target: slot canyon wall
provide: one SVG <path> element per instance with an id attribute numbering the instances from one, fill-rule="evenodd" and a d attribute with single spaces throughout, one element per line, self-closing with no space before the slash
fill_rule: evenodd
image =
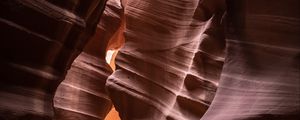
<path id="1" fill-rule="evenodd" d="M 300 12 L 300 1 L 296 0 L 226 0 L 227 10 L 227 30 L 225 30 L 226 36 L 226 54 L 218 88 L 216 95 L 210 107 L 201 120 L 296 120 L 300 118 L 300 42 Z"/>
<path id="2" fill-rule="evenodd" d="M 122 120 L 259 120 L 298 120 L 300 111 L 300 35 L 300 0 L 149 0 L 86 0 L 68 0 L 64 1 L 54 0 L 1 0 L 0 5 L 0 22 L 1 38 L 6 42 L 0 45 L 1 76 L 5 76 L 0 82 L 0 119 L 9 120 L 43 120 L 47 119 L 68 120 L 103 120 L 114 105 Z M 108 50 L 119 51 L 114 62 L 115 52 L 110 64 L 106 63 L 105 58 Z M 106 2 L 105 9 L 101 15 Z"/>
<path id="3" fill-rule="evenodd" d="M 300 29 L 300 4 L 298 0 L 279 1 L 239 0 L 215 1 L 211 0 L 193 1 L 166 1 L 146 0 L 142 1 L 128 0 L 125 6 L 125 14 L 126 26 L 124 32 L 125 42 L 116 59 L 118 68 L 107 80 L 106 86 L 113 102 L 122 119 L 147 119 L 190 120 L 198 119 L 205 120 L 299 120 L 300 106 L 300 37 L 297 33 Z"/>
<path id="4" fill-rule="evenodd" d="M 0 72 L 1 76 L 0 87 L 0 120 L 52 120 L 54 115 L 53 108 L 53 98 L 57 87 L 64 78 L 67 70 L 73 61 L 82 50 L 90 36 L 94 34 L 95 29 L 105 5 L 105 0 L 22 0 L 0 0 L 0 38 L 2 42 L 0 45 L 0 62 L 1 68 Z"/>
<path id="5" fill-rule="evenodd" d="M 224 59 L 224 52 L 225 44 L 221 22 L 224 11 L 224 7 L 221 1 L 205 1 L 201 2 L 197 0 L 181 1 L 176 1 L 166 0 L 162 1 L 156 0 L 145 0 L 141 1 L 135 0 L 127 0 L 125 7 L 125 22 L 126 26 L 124 30 L 125 43 L 118 53 L 116 60 L 117 68 L 115 72 L 108 78 L 106 85 L 112 100 L 122 119 L 126 120 L 139 119 L 151 119 L 155 120 L 168 119 L 185 120 L 200 119 L 205 112 L 213 98 L 216 90 Z"/>
<path id="6" fill-rule="evenodd" d="M 66 76 L 66 78 L 59 86 L 56 92 L 54 100 L 54 105 L 56 112 L 56 116 L 55 114 L 57 120 L 103 120 L 111 109 L 112 107 L 112 103 L 108 95 L 105 90 L 105 85 L 107 77 L 112 73 L 114 68 L 112 64 L 110 66 L 106 61 L 106 51 L 110 49 L 115 49 L 119 48 L 123 40 L 120 36 L 118 31 L 122 30 L 123 26 L 122 18 L 124 9 L 121 5 L 120 1 L 114 0 L 108 0 L 106 5 L 95 33 L 85 47 L 82 53 L 76 58 Z"/>

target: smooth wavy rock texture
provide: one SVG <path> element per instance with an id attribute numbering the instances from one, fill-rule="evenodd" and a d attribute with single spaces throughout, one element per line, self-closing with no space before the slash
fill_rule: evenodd
<path id="1" fill-rule="evenodd" d="M 228 12 L 228 30 L 226 30 L 226 52 L 225 61 L 217 93 L 208 111 L 201 120 L 298 120 L 300 117 L 300 38 L 300 0 L 287 0 L 283 1 L 277 0 L 230 0 L 227 2 Z"/>
<path id="2" fill-rule="evenodd" d="M 222 14 L 222 9 L 220 1 L 179 0 L 175 1 L 169 0 L 127 0 L 124 5 L 125 15 L 125 26 L 124 30 L 125 44 L 120 50 L 116 59 L 117 63 L 117 69 L 107 80 L 107 88 L 111 98 L 122 119 L 126 120 L 141 119 L 150 119 L 154 120 L 169 119 L 187 120 L 194 119 L 200 119 L 213 98 L 222 67 L 223 60 L 224 39 L 218 36 L 219 34 L 223 35 L 220 27 Z M 215 48 L 211 48 L 203 47 L 203 43 L 211 45 L 216 44 Z"/>
<path id="3" fill-rule="evenodd" d="M 2 41 L 0 45 L 0 73 L 2 77 L 0 83 L 0 119 L 7 120 L 103 120 L 114 104 L 122 120 L 288 120 L 299 120 L 300 114 L 300 0 L 109 0 L 106 5 L 104 13 L 99 21 L 106 0 L 0 0 L 0 37 Z M 118 51 L 115 68 L 113 59 L 110 67 L 105 61 L 106 54 L 108 50 Z M 55 119 L 53 109 L 53 98 L 56 90 L 56 95 L 54 100 L 55 112 Z"/>
<path id="4" fill-rule="evenodd" d="M 56 92 L 54 104 L 56 112 L 56 120 L 73 120 L 77 119 L 84 120 L 103 120 L 112 107 L 112 104 L 104 88 L 105 84 L 107 78 L 112 72 L 111 68 L 107 65 L 105 61 L 93 56 L 83 52 L 76 58 L 72 65 L 71 69 L 69 70 L 65 80 L 61 83 Z"/>
<path id="5" fill-rule="evenodd" d="M 170 1 L 146 0 L 142 1 L 128 0 L 125 9 L 126 26 L 124 32 L 126 43 L 117 56 L 117 64 L 119 68 L 107 81 L 107 87 L 111 97 L 123 120 L 146 119 L 191 120 L 195 119 L 210 120 L 295 120 L 299 118 L 300 91 L 299 42 L 299 1 L 295 0 L 279 1 L 237 0 L 228 0 L 223 3 L 219 1 Z M 212 100 L 212 104 L 202 119 L 201 117 Z M 222 15 L 222 8 L 226 8 L 226 14 Z M 214 100 L 213 96 L 218 86 L 217 94 Z"/>
<path id="6" fill-rule="evenodd" d="M 225 42 L 223 32 L 223 27 L 220 20 L 223 14 L 215 14 L 207 24 L 207 26 L 200 39 L 198 49 L 195 54 L 191 65 L 187 74 L 184 80 L 184 84 L 180 91 L 180 92 L 177 96 L 175 105 L 173 106 L 172 111 L 177 111 L 177 114 L 181 115 L 180 119 L 195 120 L 199 120 L 204 114 L 211 103 L 214 97 L 215 93 L 217 89 L 224 60 L 224 56 Z M 175 114 L 172 119 L 179 119 Z"/>
<path id="7" fill-rule="evenodd" d="M 123 10 L 120 1 L 110 0 L 107 3 L 97 27 L 96 32 L 93 37 L 91 37 L 89 41 L 85 47 L 83 52 L 76 58 L 66 76 L 65 80 L 60 84 L 58 88 L 54 99 L 55 113 L 55 118 L 58 120 L 103 120 L 106 116 L 112 107 L 112 103 L 109 97 L 106 92 L 105 87 L 106 80 L 109 75 L 113 72 L 112 68 L 106 63 L 105 58 L 107 50 L 118 46 L 119 40 L 114 37 L 116 32 L 120 29 L 122 22 L 121 24 Z"/>
<path id="8" fill-rule="evenodd" d="M 0 0 L 0 36 L 1 40 L 0 49 L 0 64 L 1 68 L 0 73 L 1 77 L 0 86 L 0 120 L 52 120 L 54 115 L 53 110 L 53 99 L 55 91 L 60 82 L 64 79 L 65 75 L 71 64 L 83 48 L 89 37 L 94 33 L 106 1 L 104 0 L 28 0 Z"/>

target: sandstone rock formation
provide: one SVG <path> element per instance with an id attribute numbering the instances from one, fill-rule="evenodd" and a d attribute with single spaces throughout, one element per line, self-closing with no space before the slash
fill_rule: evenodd
<path id="1" fill-rule="evenodd" d="M 139 119 L 172 120 L 191 120 L 195 119 L 212 120 L 298 120 L 300 110 L 300 71 L 299 66 L 300 57 L 299 28 L 300 4 L 297 0 L 277 1 L 240 0 L 214 1 L 180 1 L 170 1 L 146 0 L 142 1 L 134 0 L 128 0 L 125 10 L 126 26 L 124 30 L 126 43 L 117 56 L 117 63 L 119 67 L 107 81 L 107 87 L 111 97 L 122 119 L 127 120 Z M 218 90 L 215 99 L 203 118 L 201 118 L 213 97 L 217 86 Z M 222 17 L 222 9 L 226 9 L 226 14 Z M 222 31 L 223 26 L 227 29 Z"/>
<path id="2" fill-rule="evenodd" d="M 125 7 L 125 24 L 126 26 L 124 30 L 125 44 L 119 52 L 117 58 L 118 69 L 109 78 L 107 82 L 107 87 L 110 95 L 122 119 L 126 120 L 141 119 L 151 119 L 155 120 L 166 119 L 176 119 L 181 120 L 200 119 L 206 110 L 214 95 L 221 70 L 222 69 L 224 42 L 220 20 L 223 13 L 223 5 L 218 1 L 178 0 L 180 1 L 160 0 L 127 0 Z M 207 45 L 215 45 L 215 47 L 204 47 Z"/>
<path id="3" fill-rule="evenodd" d="M 211 103 L 213 99 L 218 86 L 218 84 L 224 60 L 224 56 L 225 42 L 223 32 L 223 27 L 220 20 L 223 14 L 215 14 L 211 19 L 206 25 L 207 26 L 204 31 L 199 42 L 198 49 L 194 55 L 193 61 L 185 78 L 183 86 L 180 91 L 176 99 L 176 102 L 172 110 L 179 112 L 176 114 L 180 114 L 182 118 L 180 119 L 195 120 L 199 120 L 204 114 Z"/>
<path id="4" fill-rule="evenodd" d="M 1 55 L 0 60 L 2 80 L 0 82 L 0 119 L 43 120 L 53 118 L 52 102 L 56 88 L 67 72 L 66 78 L 57 89 L 54 102 L 55 106 L 56 120 L 98 120 L 104 118 L 113 104 L 120 114 L 122 120 L 247 120 L 298 120 L 300 111 L 300 35 L 300 0 L 170 0 L 109 0 L 100 21 L 98 22 L 105 0 L 1 0 L 0 5 L 0 18 L 1 36 L 5 41 L 0 46 Z M 115 72 L 105 62 L 106 51 L 111 49 L 119 50 L 116 60 L 116 68 Z M 84 46 L 96 28 L 96 33 L 85 47 Z M 68 73 L 67 69 L 76 57 Z M 77 56 L 84 47 L 84 52 Z"/>
<path id="5" fill-rule="evenodd" d="M 113 0 L 109 0 L 106 5 L 105 9 L 103 13 L 100 21 L 97 27 L 96 33 L 85 47 L 83 52 L 76 58 L 67 74 L 66 79 L 61 83 L 56 92 L 54 104 L 56 111 L 56 119 L 59 120 L 103 120 L 111 108 L 112 107 L 112 103 L 105 90 L 105 85 L 107 77 L 113 72 L 111 67 L 107 64 L 105 60 L 106 52 L 109 49 L 113 49 L 118 48 L 121 43 L 122 39 L 116 37 L 118 32 L 122 25 L 122 19 L 123 9 L 121 5 L 120 1 Z"/>
<path id="6" fill-rule="evenodd" d="M 109 66 L 102 60 L 96 57 L 90 55 L 86 53 L 81 53 L 75 60 L 72 65 L 71 69 L 69 70 L 65 80 L 60 84 L 56 92 L 54 104 L 55 108 L 55 115 L 57 120 L 73 120 L 77 119 L 82 120 L 100 120 L 104 119 L 104 118 L 111 108 L 112 104 L 104 89 L 106 79 L 112 72 Z"/>
<path id="7" fill-rule="evenodd" d="M 68 68 L 75 58 L 81 51 L 88 39 L 94 32 L 105 4 L 105 0 L 56 0 L 0 0 L 0 35 L 1 39 L 0 50 L 1 55 L 0 60 L 1 68 L 0 72 L 1 76 L 0 87 L 0 120 L 49 120 L 53 118 L 53 104 L 52 102 L 55 91 L 58 85 L 63 79 Z"/>
<path id="8" fill-rule="evenodd" d="M 201 120 L 298 120 L 300 117 L 300 38 L 300 0 L 287 0 L 283 1 L 277 0 L 227 0 L 228 16 L 228 30 L 226 30 L 226 53 L 224 65 L 217 93 L 213 102 L 208 111 Z"/>

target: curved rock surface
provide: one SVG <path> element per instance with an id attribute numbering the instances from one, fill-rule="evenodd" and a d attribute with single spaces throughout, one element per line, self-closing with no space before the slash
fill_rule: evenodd
<path id="1" fill-rule="evenodd" d="M 300 0 L 294 0 L 160 0 L 109 0 L 103 15 L 99 24 L 98 24 L 105 0 L 1 0 L 0 5 L 0 15 L 1 39 L 5 39 L 0 46 L 0 73 L 2 77 L 0 84 L 0 119 L 7 120 L 48 120 L 53 119 L 53 99 L 55 90 L 66 74 L 66 78 L 58 88 L 55 98 L 55 105 L 56 119 L 63 120 L 96 120 L 103 119 L 111 108 L 113 102 L 123 120 L 258 120 L 298 120 L 300 111 L 300 35 Z M 118 69 L 110 76 L 112 71 L 105 62 L 106 51 L 111 49 L 118 50 L 123 43 L 116 60 Z M 96 28 L 96 33 L 84 49 L 83 53 L 79 54 Z M 76 57 L 68 73 L 66 72 Z"/>
<path id="2" fill-rule="evenodd" d="M 120 50 L 117 57 L 117 70 L 109 77 L 106 85 L 110 95 L 122 119 L 126 120 L 141 119 L 153 119 L 157 120 L 164 119 L 177 119 L 182 120 L 199 119 L 203 115 L 214 95 L 222 66 L 223 59 L 224 39 L 217 36 L 222 33 L 220 26 L 220 19 L 222 15 L 222 7 L 215 7 L 221 5 L 220 1 L 216 1 L 180 0 L 176 1 L 166 0 L 163 1 L 159 0 L 127 0 L 125 7 L 125 28 L 124 30 L 125 44 Z M 202 44 L 216 44 L 216 48 L 204 48 Z M 204 69 L 196 67 L 199 64 L 206 65 Z"/>
<path id="3" fill-rule="evenodd" d="M 76 58 L 67 74 L 65 79 L 59 86 L 56 92 L 54 100 L 55 111 L 57 120 L 103 120 L 110 110 L 112 106 L 112 103 L 105 90 L 105 85 L 107 77 L 113 72 L 112 68 L 105 62 L 106 50 L 116 48 L 121 44 L 122 39 L 115 37 L 122 25 L 122 19 L 123 9 L 121 5 L 120 1 L 114 0 L 108 0 L 102 15 L 95 34 L 90 40 L 85 47 L 83 52 Z"/>
<path id="4" fill-rule="evenodd" d="M 220 1 L 170 1 L 146 0 L 142 1 L 128 0 L 125 9 L 126 26 L 124 32 L 126 43 L 117 56 L 117 64 L 119 68 L 107 81 L 107 88 L 114 103 L 122 119 L 147 119 L 190 120 L 194 119 L 213 120 L 264 120 L 268 119 L 281 120 L 295 120 L 299 118 L 300 101 L 299 96 L 300 91 L 299 46 L 299 12 L 300 5 L 297 0 L 277 1 L 239 0 L 227 0 L 225 4 Z M 201 118 L 212 99 L 212 104 L 206 114 Z M 227 8 L 226 15 L 222 17 L 222 8 Z M 218 86 L 216 97 L 212 98 Z M 223 32 L 222 27 L 227 27 Z"/>
<path id="5" fill-rule="evenodd" d="M 105 61 L 93 56 L 83 52 L 76 58 L 72 65 L 71 69 L 69 70 L 65 79 L 59 86 L 56 93 L 54 100 L 55 111 L 56 115 L 55 115 L 57 120 L 73 120 L 77 119 L 82 120 L 103 120 L 112 107 L 112 104 L 109 97 L 108 97 L 104 88 L 105 84 L 107 78 L 112 72 L 111 68 L 107 65 Z"/>
<path id="6" fill-rule="evenodd" d="M 53 99 L 55 91 L 58 85 L 63 79 L 72 62 L 81 51 L 88 39 L 94 32 L 105 4 L 105 0 L 63 0 L 65 1 L 57 0 L 0 0 L 0 35 L 1 39 L 0 50 L 0 64 L 1 68 L 0 73 L 1 77 L 0 86 L 0 120 L 49 120 L 53 118 Z"/>
<path id="7" fill-rule="evenodd" d="M 224 60 L 224 56 L 225 42 L 223 32 L 223 27 L 220 21 L 223 13 L 219 13 L 214 15 L 211 19 L 206 25 L 207 26 L 200 39 L 198 49 L 195 53 L 192 63 L 186 76 L 184 80 L 183 86 L 180 90 L 180 92 L 177 96 L 175 104 L 172 109 L 176 114 L 181 116 L 181 118 L 175 117 L 177 115 L 173 115 L 173 119 L 199 120 L 203 115 L 211 103 L 214 97 L 215 93 L 217 89 Z"/>
<path id="8" fill-rule="evenodd" d="M 291 0 L 279 1 L 267 0 L 263 1 L 259 0 L 229 0 L 227 4 L 228 8 L 228 29 L 226 32 L 226 57 L 217 93 L 213 102 L 208 111 L 201 120 L 298 120 L 300 117 L 300 45 L 300 0 Z"/>

